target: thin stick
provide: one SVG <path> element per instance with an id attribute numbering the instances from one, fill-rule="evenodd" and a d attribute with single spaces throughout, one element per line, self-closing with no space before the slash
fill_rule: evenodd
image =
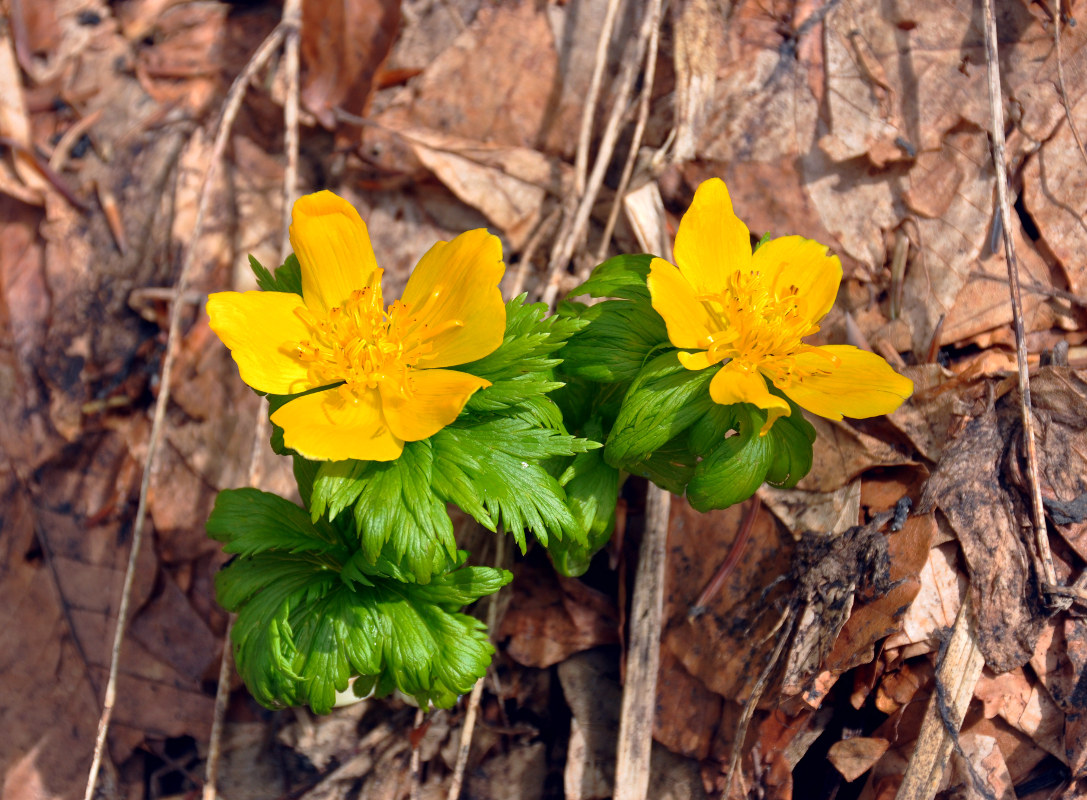
<path id="1" fill-rule="evenodd" d="M 588 92 L 585 99 L 575 159 L 574 191 L 580 197 L 584 194 L 589 152 L 591 143 L 592 125 L 605 67 L 607 63 L 607 51 L 612 35 L 620 0 L 608 0 L 602 28 L 598 40 L 593 71 Z"/>
<path id="2" fill-rule="evenodd" d="M 659 40 L 659 26 L 654 26 L 651 31 L 645 63 L 645 69 L 643 86 L 639 101 L 638 117 L 627 158 L 597 253 L 596 260 L 601 262 L 605 258 L 612 234 L 617 221 L 620 208 L 634 170 L 649 116 L 651 96 L 655 78 L 655 69 Z"/>
<path id="3" fill-rule="evenodd" d="M 281 23 L 287 27 L 285 45 L 285 72 L 287 80 L 287 89 L 284 107 L 284 143 L 287 161 L 284 175 L 283 188 L 281 260 L 285 260 L 291 249 L 289 234 L 293 204 L 297 188 L 299 149 L 299 94 L 301 7 L 301 0 L 286 0 Z"/>
<path id="4" fill-rule="evenodd" d="M 418 708 L 415 715 L 412 741 L 414 742 L 410 758 L 410 783 L 409 796 L 410 800 L 418 800 L 420 795 L 421 771 L 421 741 L 416 739 L 416 733 L 423 725 L 426 718 L 426 714 L 423 708 Z"/>
<path id="5" fill-rule="evenodd" d="M 607 168 L 610 163 L 626 111 L 638 67 L 641 63 L 652 29 L 659 27 L 661 11 L 661 0 L 649 0 L 634 48 L 625 59 L 616 82 L 613 107 L 602 137 L 592 172 L 589 177 L 584 195 L 580 199 L 574 213 L 564 221 L 549 261 L 549 278 L 541 300 L 549 306 L 553 306 L 563 274 L 579 242 L 583 241 L 592 209 L 604 179 Z"/>
<path id="6" fill-rule="evenodd" d="M 459 800 L 462 789 L 464 776 L 486 676 L 485 675 L 476 682 L 471 693 L 466 712 L 464 727 L 462 731 L 453 775 L 447 795 L 447 800 Z M 498 605 L 497 600 L 499 592 L 488 597 L 487 622 L 487 629 L 493 637 L 497 618 Z M 495 557 L 495 566 L 500 569 L 505 557 L 505 535 L 501 534 L 496 538 Z"/>
<path id="7" fill-rule="evenodd" d="M 181 311 L 185 304 L 175 301 L 185 294 L 196 253 L 195 247 L 189 247 L 176 284 L 175 300 L 172 304 L 165 357 L 162 368 L 159 394 L 156 402 L 133 532 L 133 538 L 123 585 L 112 647 L 110 668 L 84 800 L 92 800 L 116 698 L 116 687 L 121 653 L 138 556 L 144 531 L 150 482 L 161 437 L 171 386 L 171 378 L 181 324 Z M 285 33 L 283 25 L 278 25 L 259 47 L 229 90 L 200 197 L 192 239 L 194 243 L 199 240 L 210 199 L 212 180 L 225 150 L 229 132 L 238 113 L 249 81 L 264 65 L 278 47 Z"/>
<path id="8" fill-rule="evenodd" d="M 656 705 L 656 687 L 659 667 L 663 604 L 664 571 L 671 495 L 665 490 L 650 483 L 647 496 L 646 528 L 640 550 L 632 602 L 627 670 L 622 699 L 615 778 L 614 800 L 644 800 L 648 789 L 653 725 Z"/>
<path id="9" fill-rule="evenodd" d="M 1073 118 L 1071 107 L 1065 85 L 1061 40 L 1061 23 L 1062 17 L 1061 0 L 1055 0 L 1054 23 L 1054 32 L 1055 52 L 1057 64 L 1058 86 L 1068 123 L 1084 163 L 1087 165 L 1087 153 Z"/>
<path id="10" fill-rule="evenodd" d="M 203 800 L 216 800 L 219 768 L 221 753 L 222 734 L 230 696 L 230 680 L 234 664 L 231 640 L 232 629 L 236 618 L 234 614 L 229 614 L 225 633 L 216 693 L 211 730 L 209 738 L 208 753 L 205 769 L 205 779 L 202 795 Z"/>
<path id="11" fill-rule="evenodd" d="M 992 123 L 993 153 L 997 176 L 997 194 L 1002 221 L 1017 354 L 1020 407 L 1026 447 L 1028 480 L 1030 487 L 1033 525 L 1040 565 L 1044 581 L 1043 592 L 1048 593 L 1050 587 L 1057 584 L 1047 532 L 1038 477 L 1038 465 L 1032 413 L 1028 371 L 1028 362 L 1022 313 L 1022 302 L 1017 260 L 1012 235 L 1012 217 L 1007 185 L 1004 124 L 997 44 L 997 34 L 992 0 L 983 0 L 985 24 L 989 95 Z"/>

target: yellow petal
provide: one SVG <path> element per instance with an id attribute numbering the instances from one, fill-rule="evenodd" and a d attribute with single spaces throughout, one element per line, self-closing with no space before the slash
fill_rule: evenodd
<path id="1" fill-rule="evenodd" d="M 789 404 L 783 399 L 769 392 L 764 378 L 757 372 L 751 372 L 738 367 L 729 368 L 733 365 L 725 365 L 713 378 L 710 385 L 710 393 L 713 400 L 717 403 L 724 405 L 739 403 L 749 403 L 767 411 L 767 419 L 759 434 L 764 436 L 779 417 L 789 415 L 791 411 Z"/>
<path id="2" fill-rule="evenodd" d="M 329 191 L 302 196 L 294 205 L 289 233 L 292 246 L 300 264 L 303 294 L 307 306 L 315 312 L 322 313 L 342 304 L 352 293 L 368 284 L 377 266 L 366 228 L 358 213 L 350 203 Z"/>
<path id="3" fill-rule="evenodd" d="M 818 415 L 833 419 L 840 419 L 844 416 L 863 418 L 889 413 L 898 408 L 912 393 L 913 385 L 911 380 L 895 372 L 884 359 L 872 353 L 848 345 L 828 345 L 817 349 L 822 352 L 805 352 L 795 357 L 795 366 L 802 370 L 822 370 L 829 374 L 814 375 L 781 387 L 789 397 L 802 407 Z"/>
<path id="4" fill-rule="evenodd" d="M 678 352 L 678 359 L 685 368 L 692 371 L 696 371 L 708 368 L 713 363 L 709 359 L 707 351 L 700 351 L 696 352 Z"/>
<path id="5" fill-rule="evenodd" d="M 259 391 L 277 394 L 299 393 L 314 386 L 308 379 L 306 366 L 296 357 L 296 344 L 310 337 L 310 330 L 295 313 L 295 309 L 304 308 L 303 299 L 292 293 L 250 291 L 245 293 L 225 292 L 210 294 L 207 304 L 210 327 L 230 350 L 244 382 Z"/>
<path id="6" fill-rule="evenodd" d="M 455 420 L 473 393 L 479 389 L 490 385 L 489 381 L 470 374 L 452 370 L 430 369 L 412 371 L 411 378 L 412 392 L 410 396 L 401 396 L 385 383 L 380 384 L 383 414 L 391 429 L 397 437 L 406 441 L 416 441 L 428 438 Z"/>
<path id="7" fill-rule="evenodd" d="M 284 429 L 284 444 L 311 460 L 343 460 L 348 459 L 388 461 L 398 458 L 403 448 L 403 441 L 392 434 L 382 414 L 379 394 L 376 389 L 366 392 L 357 400 L 346 391 L 338 388 L 314 393 L 290 401 L 272 415 L 271 420 Z"/>
<path id="8" fill-rule="evenodd" d="M 710 317 L 691 284 L 676 267 L 660 258 L 653 258 L 647 282 L 652 300 L 652 305 L 665 322 L 669 338 L 674 346 L 684 348 L 696 348 L 705 347 L 704 340 L 712 334 Z"/>
<path id="9" fill-rule="evenodd" d="M 702 183 L 697 190 L 691 205 L 682 218 L 675 238 L 674 257 L 679 270 L 694 288 L 697 294 L 710 294 L 721 290 L 727 277 L 737 271 L 745 273 L 751 269 L 751 243 L 749 229 L 734 213 L 729 193 L 723 181 L 713 178 Z"/>
<path id="10" fill-rule="evenodd" d="M 772 281 L 773 290 L 778 297 L 784 297 L 792 287 L 796 287 L 798 296 L 803 302 L 804 318 L 814 323 L 823 318 L 833 305 L 842 277 L 842 266 L 837 256 L 827 254 L 827 247 L 815 241 L 798 236 L 788 236 L 771 240 L 757 249 L 753 256 L 753 268 Z"/>
<path id="11" fill-rule="evenodd" d="M 409 278 L 402 300 L 417 319 L 417 324 L 403 333 L 406 343 L 425 342 L 431 345 L 431 351 L 419 359 L 418 366 L 426 368 L 445 367 L 468 363 L 483 357 L 494 351 L 503 341 L 506 323 L 505 308 L 498 285 L 504 272 L 501 241 L 482 228 L 458 235 L 450 242 L 438 242 L 424 255 Z"/>

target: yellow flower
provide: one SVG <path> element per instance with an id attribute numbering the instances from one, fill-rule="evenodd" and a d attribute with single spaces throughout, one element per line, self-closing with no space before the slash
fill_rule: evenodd
<path id="1" fill-rule="evenodd" d="M 719 178 L 702 182 L 677 231 L 674 250 L 676 266 L 656 257 L 652 262 L 648 282 L 653 307 L 665 321 L 670 342 L 685 351 L 678 354 L 682 365 L 692 371 L 720 365 L 710 384 L 711 399 L 720 404 L 750 403 L 767 411 L 767 420 L 761 431 L 764 435 L 779 417 L 790 413 L 788 402 L 768 390 L 766 380 L 809 412 L 833 419 L 870 417 L 894 411 L 913 391 L 912 381 L 894 372 L 883 358 L 855 347 L 842 345 L 812 346 L 802 340 L 820 330 L 818 323 L 832 307 L 842 276 L 841 262 L 817 242 L 794 235 L 771 240 L 752 252 L 749 228 L 735 215 L 726 186 Z"/>
<path id="2" fill-rule="evenodd" d="M 378 268 L 364 223 L 352 205 L 329 191 L 299 198 L 293 209 L 290 239 L 301 268 L 302 295 L 278 292 L 223 292 L 210 295 L 207 307 L 212 328 L 231 351 L 244 381 L 255 389 L 276 395 L 323 389 L 287 402 L 270 419 L 283 428 L 285 445 L 314 460 L 395 460 L 406 442 L 426 439 L 455 420 L 475 390 L 491 385 L 483 378 L 446 368 L 480 359 L 500 346 L 505 332 L 505 310 L 498 284 L 504 270 L 500 241 L 483 229 L 469 231 L 448 242 L 438 242 L 423 256 L 407 283 L 402 299 L 385 308 L 381 285 L 382 270 Z"/>

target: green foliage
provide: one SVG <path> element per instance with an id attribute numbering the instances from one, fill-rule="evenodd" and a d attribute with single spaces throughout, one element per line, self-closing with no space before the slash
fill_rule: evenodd
<path id="1" fill-rule="evenodd" d="M 605 459 L 612 465 L 633 472 L 635 466 L 692 425 L 715 405 L 709 395 L 709 385 L 713 370 L 690 371 L 681 366 L 674 350 L 658 356 L 645 365 L 627 391 L 615 423 L 608 437 L 605 449 Z"/>
<path id="2" fill-rule="evenodd" d="M 274 274 L 262 265 L 251 254 L 249 258 L 250 266 L 257 280 L 258 287 L 264 291 L 272 291 L 298 294 L 302 296 L 302 287 L 300 265 L 295 255 L 291 253 L 287 257 L 282 265 L 276 269 Z"/>
<path id="3" fill-rule="evenodd" d="M 562 383 L 554 379 L 554 368 L 562 362 L 554 354 L 563 347 L 569 337 L 587 324 L 575 318 L 548 316 L 545 303 L 526 304 L 523 294 L 506 304 L 507 323 L 503 342 L 494 352 L 475 362 L 457 367 L 459 371 L 467 372 L 489 380 L 492 385 L 473 394 L 465 409 L 466 414 L 497 412 L 542 399 L 545 394 L 561 387 Z"/>
<path id="4" fill-rule="evenodd" d="M 403 690 L 421 703 L 449 707 L 483 675 L 493 650 L 482 623 L 457 609 L 497 590 L 512 578 L 508 572 L 482 567 L 463 567 L 432 576 L 427 585 L 415 584 L 382 554 L 373 565 L 339 541 L 332 526 L 311 524 L 308 513 L 276 496 L 249 489 L 221 493 L 208 524 L 209 534 L 224 543 L 226 551 L 240 554 L 215 577 L 218 602 L 239 614 L 231 636 L 240 672 L 255 699 L 270 707 L 306 703 L 319 713 L 327 712 L 353 676 L 362 676 L 364 684 Z M 457 552 L 451 561 L 459 567 L 467 554 Z"/>
<path id="5" fill-rule="evenodd" d="M 620 483 L 618 470 L 606 463 L 601 449 L 578 454 L 559 479 L 566 492 L 570 510 L 586 534 L 584 541 L 567 538 L 553 542 L 549 548 L 555 568 L 568 577 L 581 575 L 587 570 L 594 554 L 607 544 L 615 527 L 616 506 Z"/>

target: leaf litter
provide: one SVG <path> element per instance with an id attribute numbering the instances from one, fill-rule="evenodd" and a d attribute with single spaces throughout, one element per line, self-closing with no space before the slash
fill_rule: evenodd
<path id="1" fill-rule="evenodd" d="M 878 6 L 852 2 L 718 4 L 687 0 L 666 15 L 646 131 L 632 189 L 655 184 L 671 228 L 702 178 L 724 176 L 754 233 L 800 233 L 830 245 L 847 267 L 840 298 L 821 335 L 827 343 L 860 340 L 898 357 L 918 386 L 914 399 L 883 421 L 820 420 L 814 468 L 796 491 L 764 491 L 748 543 L 714 595 L 693 609 L 743 526 L 747 505 L 703 515 L 675 500 L 670 525 L 650 797 L 720 796 L 734 752 L 740 765 L 730 796 L 891 798 L 900 793 L 930 701 L 946 690 L 934 678 L 965 601 L 984 668 L 965 696 L 965 717 L 936 785 L 942 796 L 1077 797 L 1087 785 L 1087 715 L 1080 685 L 1087 655 L 1081 576 L 1087 554 L 1083 196 L 1087 172 L 1058 90 L 1051 4 L 1002 3 L 997 18 L 1021 271 L 1041 487 L 1057 576 L 1075 604 L 1056 614 L 1042 592 L 1029 522 L 1029 481 L 1014 390 L 1012 316 L 994 199 L 982 18 L 968 0 Z M 214 186 L 205 232 L 193 240 L 197 201 L 224 92 L 281 15 L 275 4 L 68 0 L 52 4 L 14 3 L 0 42 L 0 291 L 4 564 L 0 592 L 12 614 L 3 634 L 2 797 L 77 797 L 86 779 L 149 434 L 149 410 L 159 390 L 171 293 L 184 252 L 197 248 L 166 430 L 149 500 L 154 545 L 142 550 L 102 786 L 124 796 L 162 797 L 199 788 L 226 616 L 214 602 L 210 578 L 225 560 L 202 530 L 217 490 L 246 484 L 257 403 L 235 378 L 228 355 L 210 342 L 201 295 L 226 288 L 246 289 L 245 254 L 275 264 L 282 220 L 284 61 L 274 61 L 251 86 Z M 600 0 L 484 5 L 468 0 L 303 2 L 301 189 L 335 188 L 360 206 L 394 283 L 433 240 L 486 224 L 501 235 L 528 292 L 543 293 L 552 213 L 570 194 L 577 134 L 607 3 Z M 469 757 L 468 797 L 610 797 L 628 604 L 645 494 L 633 480 L 625 488 L 626 536 L 580 580 L 558 579 L 537 553 L 515 581 Z M 241 688 L 231 694 L 219 784 L 224 797 L 445 797 L 465 709 L 430 714 L 421 730 L 401 700 L 369 701 L 322 718 L 259 709 Z M 1072 123 L 1087 129 L 1087 31 L 1065 23 L 1061 48 Z M 617 74 L 641 13 L 636 3 L 624 3 L 605 53 L 605 76 Z M 624 149 L 574 256 L 596 251 Z M 635 252 L 644 220 L 620 217 L 610 252 Z M 290 472 L 267 456 L 260 486 L 284 492 Z M 904 496 L 917 504 L 898 530 L 876 522 Z M 610 99 L 607 77 L 593 132 L 599 137 Z M 735 741 L 741 716 L 753 701 L 746 739 Z M 412 748 L 420 751 L 420 774 L 410 777 Z"/>

